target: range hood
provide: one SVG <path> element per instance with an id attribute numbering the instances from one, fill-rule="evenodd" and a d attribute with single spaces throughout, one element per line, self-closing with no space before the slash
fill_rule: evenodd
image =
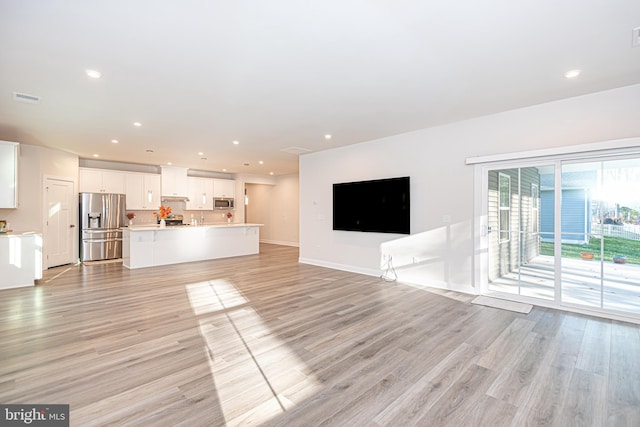
<path id="1" fill-rule="evenodd" d="M 189 202 L 189 198 L 185 196 L 162 196 L 161 199 L 162 202 Z"/>

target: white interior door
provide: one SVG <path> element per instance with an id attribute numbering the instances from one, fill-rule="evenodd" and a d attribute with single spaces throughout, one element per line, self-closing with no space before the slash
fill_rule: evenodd
<path id="1" fill-rule="evenodd" d="M 60 179 L 45 178 L 45 189 L 44 187 L 45 201 L 44 254 L 43 260 L 45 269 L 74 262 L 73 244 L 77 229 L 75 217 L 75 201 L 74 182 Z"/>

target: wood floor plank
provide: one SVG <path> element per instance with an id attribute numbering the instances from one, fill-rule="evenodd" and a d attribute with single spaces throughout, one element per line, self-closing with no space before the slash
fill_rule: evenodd
<path id="1" fill-rule="evenodd" d="M 169 425 L 175 426 L 276 425 L 284 426 L 513 425 L 640 425 L 640 328 L 636 325 L 581 316 L 536 307 L 527 315 L 469 304 L 474 297 L 447 290 L 427 289 L 349 272 L 298 263 L 298 248 L 262 244 L 257 255 L 127 271 L 120 263 L 68 266 L 47 270 L 37 287 L 3 290 L 0 294 L 0 401 L 4 403 L 69 403 L 72 426 L 136 426 Z"/>

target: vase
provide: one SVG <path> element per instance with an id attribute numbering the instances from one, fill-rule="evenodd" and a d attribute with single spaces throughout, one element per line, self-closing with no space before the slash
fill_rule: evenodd
<path id="1" fill-rule="evenodd" d="M 166 223 L 165 219 L 161 219 L 160 222 L 160 228 L 164 228 L 166 227 Z"/>
<path id="2" fill-rule="evenodd" d="M 231 218 L 227 218 L 227 223 L 230 224 L 231 222 Z"/>
<path id="3" fill-rule="evenodd" d="M 128 223 L 129 227 L 133 226 L 133 221 L 131 218 Z"/>

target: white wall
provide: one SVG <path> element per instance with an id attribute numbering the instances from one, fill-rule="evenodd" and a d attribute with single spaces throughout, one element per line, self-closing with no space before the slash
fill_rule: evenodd
<path id="1" fill-rule="evenodd" d="M 471 157 L 620 139 L 640 136 L 640 115 L 637 105 L 640 95 L 640 84 L 553 102 L 422 130 L 341 148 L 304 155 L 300 160 L 300 261 L 374 275 L 382 274 L 380 244 L 404 237 L 399 235 L 332 231 L 332 183 L 403 176 L 411 176 L 411 243 L 420 247 L 416 264 L 397 268 L 400 281 L 473 292 L 474 218 L 474 167 L 465 165 L 465 159 Z"/>
<path id="2" fill-rule="evenodd" d="M 43 147 L 20 144 L 20 153 L 18 165 L 19 170 L 18 183 L 18 209 L 0 209 L 0 219 L 5 219 L 10 223 L 10 227 L 16 231 L 32 231 L 38 233 L 43 233 L 44 218 L 42 209 L 43 201 L 43 185 L 45 177 L 65 178 L 73 181 L 77 192 L 78 174 L 78 157 L 72 154 Z M 78 239 L 74 239 L 74 256 L 78 255 Z M 77 218 L 77 195 L 74 211 L 73 218 Z M 48 244 L 45 238 L 44 245 Z"/>
<path id="3" fill-rule="evenodd" d="M 18 209 L 0 209 L 0 219 L 5 219 L 9 221 L 12 229 L 23 231 L 33 231 L 41 234 L 43 230 L 43 215 L 42 210 L 43 196 L 42 192 L 44 176 L 73 179 L 77 190 L 78 174 L 78 156 L 68 153 L 43 147 L 20 144 L 20 153 L 18 165 L 19 170 L 18 183 Z"/>

